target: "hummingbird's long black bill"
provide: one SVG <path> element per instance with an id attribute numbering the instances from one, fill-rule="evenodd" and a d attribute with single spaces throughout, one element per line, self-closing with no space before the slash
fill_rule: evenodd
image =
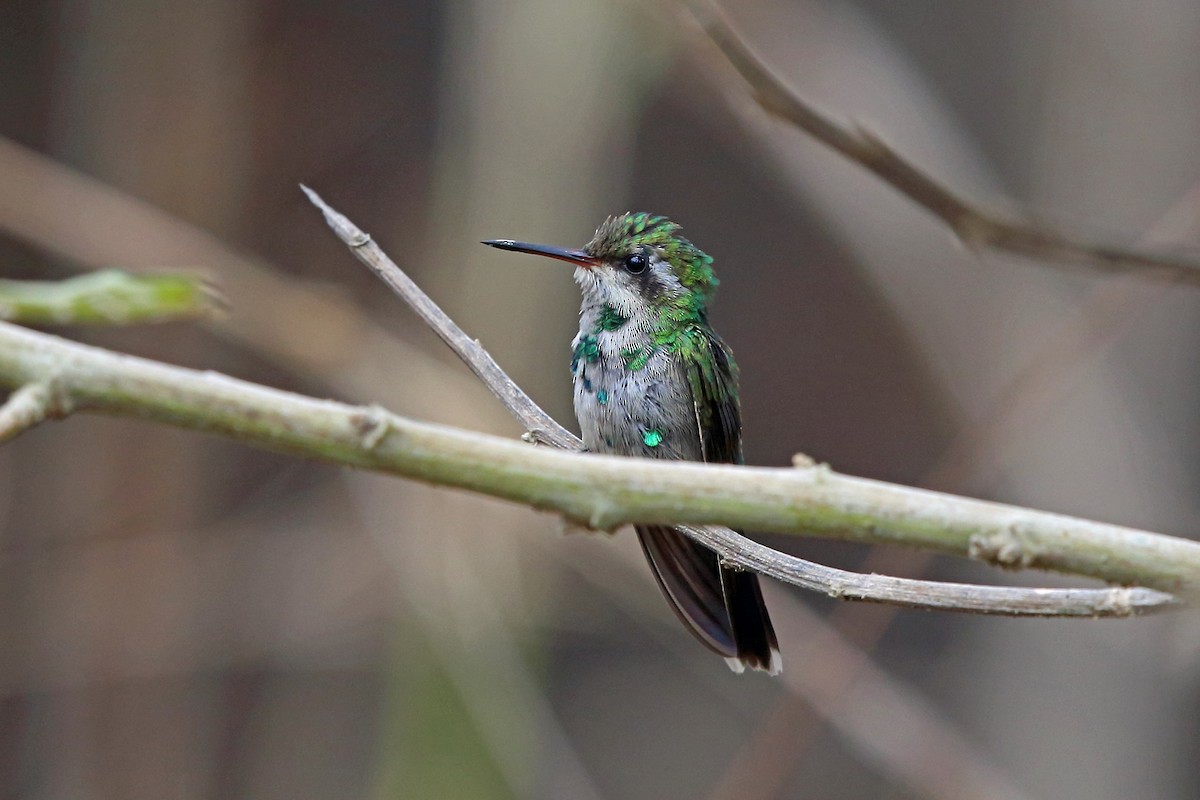
<path id="1" fill-rule="evenodd" d="M 583 267 L 590 267 L 599 262 L 596 258 L 581 250 L 573 250 L 551 246 L 500 239 L 483 241 L 481 243 L 504 250 L 533 254 L 565 261 Z"/>

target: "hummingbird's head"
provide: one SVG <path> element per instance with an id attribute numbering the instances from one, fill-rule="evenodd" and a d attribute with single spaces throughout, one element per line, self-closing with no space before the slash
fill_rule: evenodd
<path id="1" fill-rule="evenodd" d="M 505 240 L 483 242 L 498 248 L 541 255 L 573 263 L 576 267 L 575 278 L 587 301 L 610 305 L 628 318 L 648 306 L 676 316 L 700 319 L 704 318 L 707 303 L 717 284 L 710 257 L 678 233 L 680 226 L 664 217 L 640 212 L 611 216 L 600 225 L 592 239 L 579 251 Z"/>

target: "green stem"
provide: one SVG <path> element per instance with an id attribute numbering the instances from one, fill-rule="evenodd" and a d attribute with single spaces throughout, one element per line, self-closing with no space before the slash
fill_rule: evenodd
<path id="1" fill-rule="evenodd" d="M 136 275 L 110 268 L 56 282 L 0 280 L 0 319 L 30 325 L 86 324 L 91 325 L 124 325 L 194 318 L 210 315 L 221 306 L 220 296 L 200 276 L 185 274 Z"/>

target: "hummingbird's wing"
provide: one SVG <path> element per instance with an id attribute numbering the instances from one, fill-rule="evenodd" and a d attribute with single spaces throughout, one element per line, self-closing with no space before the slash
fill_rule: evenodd
<path id="1" fill-rule="evenodd" d="M 717 334 L 708 328 L 696 328 L 688 338 L 688 346 L 680 350 L 692 398 L 704 461 L 714 463 L 743 463 L 737 368 L 729 348 Z"/>
<path id="2" fill-rule="evenodd" d="M 756 573 L 723 567 L 717 554 L 674 529 L 660 526 L 637 526 L 639 539 L 661 587 L 679 617 L 704 644 L 726 657 L 731 667 L 739 673 L 746 665 L 775 674 L 779 672 L 780 660 L 775 633 L 762 597 Z M 689 385 L 704 462 L 742 463 L 740 412 L 736 366 L 727 345 L 707 327 L 691 330 L 686 345 L 678 350 Z"/>

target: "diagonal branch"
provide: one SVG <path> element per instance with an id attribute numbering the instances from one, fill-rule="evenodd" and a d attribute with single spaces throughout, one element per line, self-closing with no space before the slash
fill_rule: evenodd
<path id="1" fill-rule="evenodd" d="M 503 370 L 477 340 L 471 339 L 378 247 L 370 237 L 343 215 L 330 207 L 309 187 L 300 185 L 309 200 L 322 211 L 326 222 L 337 236 L 348 246 L 358 259 L 364 263 L 416 312 L 461 359 L 527 430 L 527 437 L 537 442 L 569 450 L 582 450 L 582 441 L 564 428 L 536 404 Z"/>
<path id="2" fill-rule="evenodd" d="M 680 530 L 714 549 L 728 560 L 803 587 L 837 597 L 914 607 L 1018 615 L 1073 615 L 1104 616 L 1137 613 L 1170 605 L 1173 599 L 1156 594 L 1142 595 L 1143 590 L 1055 590 L 975 586 L 860 574 L 834 569 L 785 555 L 747 539 L 728 529 L 681 526 Z M 302 187 L 311 201 L 321 210 L 334 233 L 366 264 L 421 315 L 509 409 L 541 441 L 569 450 L 578 450 L 582 444 L 538 407 L 503 371 L 477 341 L 469 338 L 366 234 L 307 187 Z M 1109 593 L 1129 591 L 1136 595 Z"/>
<path id="3" fill-rule="evenodd" d="M 754 101 L 767 113 L 785 121 L 870 172 L 946 224 L 966 247 L 994 250 L 1054 264 L 1079 266 L 1111 273 L 1151 270 L 1155 279 L 1161 269 L 1180 270 L 1180 280 L 1200 285 L 1200 258 L 1092 243 L 1033 222 L 1013 220 L 968 202 L 899 154 L 877 135 L 857 125 L 845 125 L 828 116 L 803 99 L 770 70 L 733 30 L 717 7 L 709 0 L 680 0 L 746 85 Z"/>

